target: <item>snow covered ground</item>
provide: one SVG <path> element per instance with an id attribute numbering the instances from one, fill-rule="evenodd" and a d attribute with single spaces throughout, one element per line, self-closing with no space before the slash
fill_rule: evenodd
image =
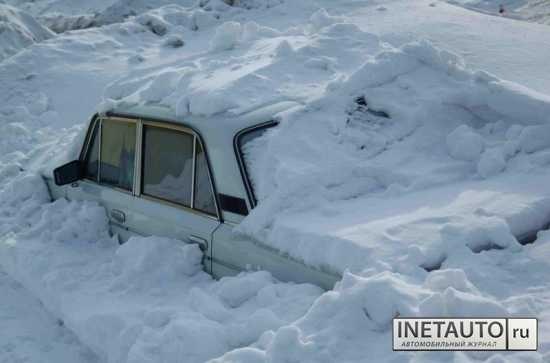
<path id="1" fill-rule="evenodd" d="M 2 293 L 0 308 L 0 320 L 2 328 L 0 332 L 0 362 L 4 363 L 23 362 L 80 362 L 93 363 L 100 361 L 87 347 L 82 346 L 72 332 L 63 326 L 63 322 L 47 312 L 37 298 L 31 295 L 18 283 L 13 280 L 1 270 L 0 273 L 0 289 Z"/>
<path id="2" fill-rule="evenodd" d="M 0 63 L 0 265 L 76 336 L 67 354 L 80 354 L 82 343 L 97 355 L 61 357 L 58 361 L 161 362 L 358 362 L 424 362 L 429 361 L 544 362 L 550 360 L 550 234 L 544 230 L 550 220 L 550 125 L 550 30 L 549 26 L 487 15 L 440 1 L 320 1 L 240 0 L 232 7 L 220 1 L 91 1 L 81 6 L 63 0 L 4 1 L 25 10 L 59 33 L 9 56 Z M 215 281 L 200 270 L 200 252 L 194 247 L 157 237 L 134 238 L 121 246 L 108 232 L 104 209 L 92 203 L 61 200 L 52 202 L 39 173 L 75 156 L 88 117 L 97 109 L 120 103 L 164 104 L 180 116 L 234 113 L 286 99 L 303 105 L 278 117 L 282 123 L 249 151 L 256 154 L 252 172 L 260 204 L 238 229 L 311 264 L 337 271 L 344 276 L 332 291 L 324 292 L 313 286 L 277 282 L 265 271 Z M 391 318 L 398 316 L 531 316 L 539 318 L 539 351 L 522 353 L 391 352 Z M 12 299 L 26 301 L 38 313 L 31 296 L 22 291 Z M 51 318 L 39 320 L 41 328 L 48 329 Z M 8 23 L 16 25 L 18 17 L 10 13 Z M 16 354 L 24 354 L 26 348 L 15 346 Z"/>
<path id="3" fill-rule="evenodd" d="M 298 285 L 277 283 L 267 272 L 257 272 L 216 281 L 201 270 L 202 254 L 197 246 L 160 238 L 135 238 L 120 246 L 117 238 L 109 237 L 104 209 L 94 204 L 61 200 L 54 203 L 43 203 L 49 199 L 45 187 L 37 189 L 36 177 L 25 175 L 15 176 L 14 184 L 3 192 L 2 200 L 22 202 L 29 208 L 23 211 L 11 211 L 12 218 L 3 218 L 3 228 L 10 227 L 10 232 L 4 234 L 0 259 L 7 271 L 31 291 L 72 331 L 106 362 L 170 362 L 174 361 L 201 362 L 221 355 L 229 350 L 251 344 L 258 340 L 264 331 L 274 330 L 299 318 L 321 293 L 321 289 L 312 285 Z M 10 202 L 2 206 L 4 212 L 10 211 Z"/>

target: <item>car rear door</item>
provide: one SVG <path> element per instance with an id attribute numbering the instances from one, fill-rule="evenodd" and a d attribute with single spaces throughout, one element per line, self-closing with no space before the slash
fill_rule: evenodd
<path id="1" fill-rule="evenodd" d="M 84 179 L 68 188 L 67 196 L 71 199 L 95 200 L 106 208 L 112 231 L 118 234 L 123 242 L 133 235 L 154 235 L 178 239 L 188 243 L 199 243 L 209 260 L 212 234 L 219 224 L 219 214 L 205 149 L 198 135 L 185 127 L 168 123 L 144 121 L 140 119 L 121 117 L 95 118 L 91 124 L 81 158 L 84 163 Z M 204 265 L 210 271 L 210 263 Z"/>
<path id="2" fill-rule="evenodd" d="M 210 271 L 211 244 L 213 232 L 221 224 L 207 156 L 204 146 L 198 134 L 183 126 L 167 123 L 143 120 L 140 125 L 141 155 L 139 173 L 136 184 L 136 197 L 132 207 L 132 215 L 127 227 L 140 234 L 164 236 L 172 238 L 179 238 L 191 243 L 198 243 L 204 251 L 208 261 L 204 266 Z"/>

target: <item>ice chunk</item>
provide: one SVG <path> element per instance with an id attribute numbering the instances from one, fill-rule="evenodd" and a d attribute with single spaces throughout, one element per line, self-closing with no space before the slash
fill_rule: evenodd
<path id="1" fill-rule="evenodd" d="M 544 125 L 528 126 L 523 129 L 519 137 L 520 146 L 522 150 L 528 153 L 532 153 L 550 147 L 550 125 L 546 124 Z"/>
<path id="2" fill-rule="evenodd" d="M 484 142 L 483 138 L 469 127 L 465 125 L 461 125 L 449 134 L 446 139 L 448 150 L 450 155 L 457 160 L 472 161 L 476 160 L 482 152 L 484 148 Z"/>
<path id="3" fill-rule="evenodd" d="M 210 49 L 213 51 L 230 50 L 236 47 L 239 42 L 241 38 L 242 32 L 242 28 L 240 23 L 232 21 L 224 23 L 217 28 L 215 34 L 210 43 Z"/>
<path id="4" fill-rule="evenodd" d="M 484 178 L 488 178 L 489 177 L 497 174 L 504 170 L 506 166 L 506 162 L 504 158 L 503 154 L 500 150 L 496 149 L 490 149 L 492 150 L 487 150 L 482 154 L 477 166 L 478 174 Z"/>
<path id="5" fill-rule="evenodd" d="M 243 304 L 243 303 L 257 294 L 259 290 L 273 282 L 273 279 L 268 272 L 264 271 L 243 275 L 239 278 L 228 277 L 221 280 L 219 293 L 222 300 L 232 307 L 237 307 Z"/>
<path id="6" fill-rule="evenodd" d="M 173 281 L 188 276 L 192 276 L 201 270 L 202 253 L 196 244 L 187 244 L 178 240 L 156 237 L 133 237 L 119 247 L 116 253 L 117 263 L 116 267 L 120 276 L 116 285 L 131 283 L 140 286 L 161 286 L 169 281 Z"/>

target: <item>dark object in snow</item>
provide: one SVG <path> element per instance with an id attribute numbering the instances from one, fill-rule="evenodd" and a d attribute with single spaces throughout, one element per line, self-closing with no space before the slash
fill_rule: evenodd
<path id="1" fill-rule="evenodd" d="M 147 27 L 151 32 L 159 36 L 162 36 L 166 34 L 167 30 L 162 24 L 157 23 L 149 21 L 144 24 L 143 25 Z"/>
<path id="2" fill-rule="evenodd" d="M 199 6 L 205 10 L 209 12 L 221 4 L 226 6 L 243 8 L 248 10 L 260 8 L 271 8 L 280 4 L 285 0 L 220 0 L 215 1 L 211 0 L 199 0 Z"/>
<path id="3" fill-rule="evenodd" d="M 129 57 L 128 59 L 128 63 L 133 64 L 137 64 L 141 63 L 145 61 L 145 57 L 140 54 L 136 54 L 134 55 Z"/>
<path id="4" fill-rule="evenodd" d="M 499 7 L 499 14 L 504 15 L 505 13 L 506 12 L 503 4 L 502 3 Z"/>
<path id="5" fill-rule="evenodd" d="M 386 112 L 382 110 L 376 110 L 369 108 L 366 100 L 365 96 L 360 96 L 355 99 L 355 102 L 358 106 L 356 110 L 354 111 L 362 111 L 367 112 L 374 116 L 379 117 L 386 118 L 390 119 L 390 115 Z"/>
<path id="6" fill-rule="evenodd" d="M 173 36 L 169 36 L 164 42 L 164 46 L 168 47 L 177 48 L 181 47 L 185 45 L 185 43 L 182 38 L 176 35 L 171 35 Z"/>
<path id="7" fill-rule="evenodd" d="M 393 121 L 390 116 L 386 111 L 373 109 L 369 106 L 366 97 L 363 95 L 355 98 L 346 111 L 348 116 L 345 127 L 352 136 L 348 140 L 360 150 L 366 151 L 369 156 L 373 156 L 385 150 L 387 139 L 383 134 L 382 130 L 392 125 Z"/>
<path id="8" fill-rule="evenodd" d="M 367 102 L 364 96 L 360 96 L 355 99 L 356 104 L 360 105 L 361 106 L 367 106 Z"/>
<path id="9" fill-rule="evenodd" d="M 149 14 L 145 14 L 140 16 L 136 19 L 138 23 L 145 27 L 154 34 L 158 36 L 164 36 L 168 31 L 168 24 L 161 19 L 155 16 Z"/>
<path id="10" fill-rule="evenodd" d="M 429 272 L 441 269 L 441 268 L 447 257 L 448 256 L 443 255 L 438 259 L 434 261 L 430 261 L 430 262 L 427 261 L 420 265 L 420 267 L 424 269 L 425 271 Z"/>

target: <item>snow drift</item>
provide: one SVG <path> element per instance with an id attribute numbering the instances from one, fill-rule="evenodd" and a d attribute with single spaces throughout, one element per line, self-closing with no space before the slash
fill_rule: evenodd
<path id="1" fill-rule="evenodd" d="M 201 269 L 202 254 L 197 246 L 158 237 L 135 237 L 120 246 L 116 237 L 109 236 L 106 213 L 103 208 L 94 203 L 60 200 L 50 203 L 48 192 L 41 179 L 15 170 L 11 175 L 2 177 L 4 187 L 0 188 L 1 265 L 32 292 L 85 344 L 108 362 L 178 362 L 183 358 L 187 362 L 202 362 L 221 355 L 226 351 L 255 342 L 264 331 L 275 329 L 291 322 L 303 315 L 321 292 L 320 288 L 310 285 L 283 284 L 275 281 L 268 272 L 248 273 L 215 281 Z"/>
<path id="2" fill-rule="evenodd" d="M 461 250 L 447 267 L 424 275 L 376 270 L 363 271 L 361 275 L 345 272 L 334 290 L 323 293 L 315 286 L 277 283 L 267 272 L 253 272 L 215 281 L 201 270 L 201 253 L 196 246 L 158 237 L 134 237 L 121 246 L 108 233 L 104 209 L 94 203 L 61 201 L 50 202 L 42 180 L 17 171 L 1 180 L 5 186 L 0 192 L 0 206 L 3 212 L 0 245 L 0 264 L 38 297 L 84 343 L 109 362 L 179 362 L 182 358 L 190 362 L 265 362 L 297 359 L 302 362 L 362 361 L 365 356 L 378 361 L 405 361 L 428 358 L 427 353 L 415 357 L 409 351 L 388 356 L 387 345 L 391 338 L 391 321 L 394 316 L 518 316 L 541 314 L 545 309 L 545 302 L 524 297 L 531 285 L 550 271 L 545 259 L 550 241 L 544 234 L 537 243 L 520 251 L 490 251 L 477 255 Z M 537 351 L 506 356 L 511 361 L 544 361 Z M 488 358 L 492 353 L 454 353 L 466 360 Z M 507 283 L 502 285 L 486 279 L 496 271 Z M 443 359 L 449 354 L 441 353 L 434 356 Z M 502 261 L 513 261 L 503 269 Z M 521 276 L 527 267 L 530 277 Z"/>
<path id="3" fill-rule="evenodd" d="M 428 270 L 441 264 L 458 244 L 476 251 L 493 247 L 518 249 L 516 237 L 544 227 L 550 220 L 549 194 L 544 191 L 546 173 L 533 176 L 530 192 L 520 193 L 517 174 L 536 169 L 546 162 L 539 152 L 548 153 L 550 142 L 546 135 L 550 111 L 550 97 L 480 71 L 470 70 L 458 56 L 424 41 L 408 43 L 398 48 L 382 43 L 376 35 L 362 31 L 342 17 L 329 16 L 325 10 L 319 10 L 311 16 L 308 31 L 303 33 L 286 33 L 268 29 L 258 32 L 259 26 L 234 22 L 221 24 L 211 40 L 211 52 L 227 52 L 233 56 L 198 68 L 187 60 L 184 64 L 125 77 L 107 87 L 103 109 L 118 103 L 166 106 L 179 116 L 235 113 L 280 100 L 290 100 L 305 104 L 301 109 L 279 116 L 280 126 L 246 150 L 255 162 L 250 167 L 256 193 L 261 202 L 238 230 L 311 264 L 342 272 L 349 267 L 356 271 L 383 261 L 396 269 L 407 264 Z M 424 211 L 425 200 L 410 198 L 406 212 L 400 207 L 406 196 L 431 188 L 440 191 L 449 201 Z M 393 210 L 393 218 L 357 217 L 361 213 L 373 213 L 362 206 L 373 202 L 377 205 L 387 198 L 388 210 Z M 353 212 L 329 211 L 338 201 L 357 205 Z M 501 175 L 509 184 L 491 181 Z M 303 224 L 303 213 L 315 222 Z M 382 241 L 391 247 L 377 248 Z M 487 204 L 490 198 L 498 199 L 497 203 Z M 342 58 L 331 58 L 330 54 L 341 54 Z M 453 185 L 457 192 L 452 191 L 444 185 Z"/>
<path id="4" fill-rule="evenodd" d="M 22 49 L 36 42 L 39 42 L 49 38 L 54 34 L 51 31 L 41 25 L 30 15 L 18 9 L 4 4 L 0 4 L 0 61 L 16 53 Z"/>

